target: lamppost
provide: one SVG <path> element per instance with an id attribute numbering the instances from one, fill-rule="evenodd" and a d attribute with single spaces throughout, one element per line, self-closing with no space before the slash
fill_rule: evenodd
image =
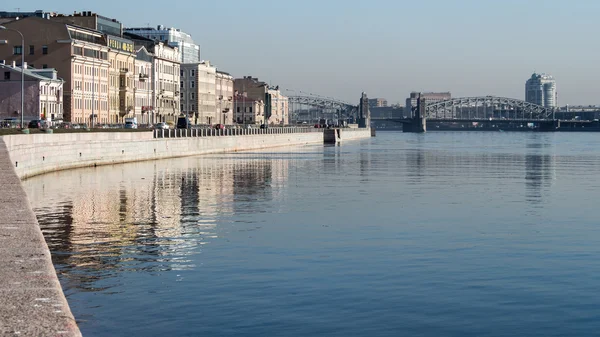
<path id="1" fill-rule="evenodd" d="M 23 34 L 19 31 L 15 29 L 5 27 L 5 26 L 0 25 L 0 30 L 8 30 L 16 32 L 21 36 L 21 43 L 22 41 L 21 48 L 21 129 L 24 129 L 24 68 L 24 47 L 25 47 Z"/>

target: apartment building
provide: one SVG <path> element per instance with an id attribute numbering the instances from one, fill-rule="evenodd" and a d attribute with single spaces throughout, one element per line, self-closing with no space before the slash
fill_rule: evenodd
<path id="1" fill-rule="evenodd" d="M 64 80 L 64 91 L 63 116 L 64 120 L 76 123 L 110 123 L 108 94 L 109 86 L 109 72 L 110 68 L 108 43 L 104 34 L 96 30 L 33 16 L 9 22 L 3 24 L 8 28 L 18 30 L 23 34 L 26 46 L 22 46 L 20 36 L 15 32 L 8 30 L 0 30 L 0 40 L 6 40 L 7 44 L 0 44 L 0 60 L 5 60 L 6 64 L 14 62 L 20 66 L 22 52 L 26 63 L 33 68 L 54 68 Z"/>
<path id="2" fill-rule="evenodd" d="M 244 94 L 237 94 L 234 96 L 233 109 L 234 113 L 233 116 L 234 122 L 238 124 L 249 125 L 259 125 L 264 124 L 265 103 L 261 100 L 257 100 L 248 97 Z"/>
<path id="3" fill-rule="evenodd" d="M 181 69 L 179 48 L 173 48 L 166 44 L 131 33 L 125 32 L 123 37 L 134 42 L 135 48 L 138 49 L 143 46 L 147 55 L 152 55 L 152 73 L 149 77 L 152 83 L 153 97 L 150 114 L 150 119 L 152 123 L 157 122 L 175 121 L 180 113 L 180 75 Z M 138 51 L 136 59 L 141 57 Z"/>
<path id="4" fill-rule="evenodd" d="M 135 101 L 134 108 L 134 116 L 138 118 L 138 122 L 142 124 L 154 124 L 154 114 L 153 99 L 154 95 L 153 84 L 153 54 L 149 53 L 143 45 L 137 49 L 135 63 L 134 92 Z"/>
<path id="5" fill-rule="evenodd" d="M 110 65 L 109 76 L 109 123 L 123 123 L 123 118 L 128 116 L 131 117 L 135 114 L 136 106 L 135 108 L 134 88 L 136 73 L 134 64 L 136 56 L 136 52 L 133 41 L 123 38 L 123 26 L 118 20 L 109 18 L 90 11 L 85 11 L 67 15 L 60 14 L 51 16 L 50 20 L 84 27 L 99 31 L 105 34 L 106 41 L 109 48 L 109 52 L 108 56 Z"/>
<path id="6" fill-rule="evenodd" d="M 278 86 L 272 87 L 268 85 L 268 84 L 250 76 L 246 76 L 234 80 L 234 91 L 240 94 L 244 94 L 249 98 L 259 101 L 262 100 L 265 105 L 265 121 L 271 125 L 285 125 L 289 124 L 289 99 L 281 93 Z"/>
<path id="7" fill-rule="evenodd" d="M 217 70 L 216 75 L 216 83 L 215 87 L 216 93 L 216 101 L 217 111 L 219 112 L 220 120 L 221 124 L 229 125 L 233 124 L 233 97 L 234 93 L 233 84 L 233 77 L 228 73 Z"/>
<path id="8" fill-rule="evenodd" d="M 288 97 L 284 96 L 279 89 L 279 87 L 274 87 L 276 88 L 271 88 L 267 91 L 268 95 L 267 103 L 267 109 L 270 109 L 269 118 L 269 123 L 273 125 L 285 125 L 289 124 L 289 102 Z"/>
<path id="9" fill-rule="evenodd" d="M 217 72 L 215 67 L 212 66 L 209 61 L 204 61 L 199 63 L 181 64 L 181 84 L 180 82 L 181 92 L 182 112 L 186 113 L 194 124 L 212 125 L 216 124 L 223 123 L 222 118 L 217 110 L 217 104 L 216 79 Z"/>

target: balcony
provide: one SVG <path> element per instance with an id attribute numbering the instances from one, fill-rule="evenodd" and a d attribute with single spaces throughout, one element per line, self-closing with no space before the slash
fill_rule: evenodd
<path id="1" fill-rule="evenodd" d="M 120 68 L 120 72 L 123 73 L 128 73 L 129 71 L 129 69 L 127 68 Z"/>
<path id="2" fill-rule="evenodd" d="M 139 81 L 144 82 L 148 79 L 148 74 L 139 74 Z"/>

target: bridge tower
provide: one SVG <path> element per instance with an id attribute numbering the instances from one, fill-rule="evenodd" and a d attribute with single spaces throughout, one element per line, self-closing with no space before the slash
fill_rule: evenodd
<path id="1" fill-rule="evenodd" d="M 403 132 L 418 133 L 426 133 L 426 105 L 425 98 L 423 98 L 419 95 L 417 102 L 417 106 L 413 117 L 411 122 L 403 125 Z"/>
<path id="2" fill-rule="evenodd" d="M 359 121 L 358 119 L 359 128 L 369 128 L 371 123 L 370 122 L 370 113 L 367 94 L 363 92 L 360 99 L 359 108 Z"/>

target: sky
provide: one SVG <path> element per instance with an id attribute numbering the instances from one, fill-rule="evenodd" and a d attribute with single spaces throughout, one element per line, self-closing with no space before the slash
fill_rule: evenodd
<path id="1" fill-rule="evenodd" d="M 284 94 L 293 95 L 305 92 L 357 103 L 363 90 L 370 97 L 384 97 L 391 103 L 402 103 L 411 91 L 451 91 L 453 97 L 492 95 L 524 99 L 525 82 L 533 72 L 552 74 L 556 80 L 559 105 L 600 104 L 600 23 L 597 18 L 600 8 L 600 0 L 374 0 L 365 1 L 345 0 L 180 0 L 172 2 L 156 0 L 103 0 L 83 5 L 80 1 L 66 0 L 55 1 L 29 0 L 21 11 L 44 10 L 67 14 L 87 10 L 119 20 L 127 27 L 161 25 L 178 28 L 191 34 L 201 49 L 201 57 L 236 77 L 253 76 L 284 89 Z M 15 11 L 5 5 L 0 10 Z"/>

